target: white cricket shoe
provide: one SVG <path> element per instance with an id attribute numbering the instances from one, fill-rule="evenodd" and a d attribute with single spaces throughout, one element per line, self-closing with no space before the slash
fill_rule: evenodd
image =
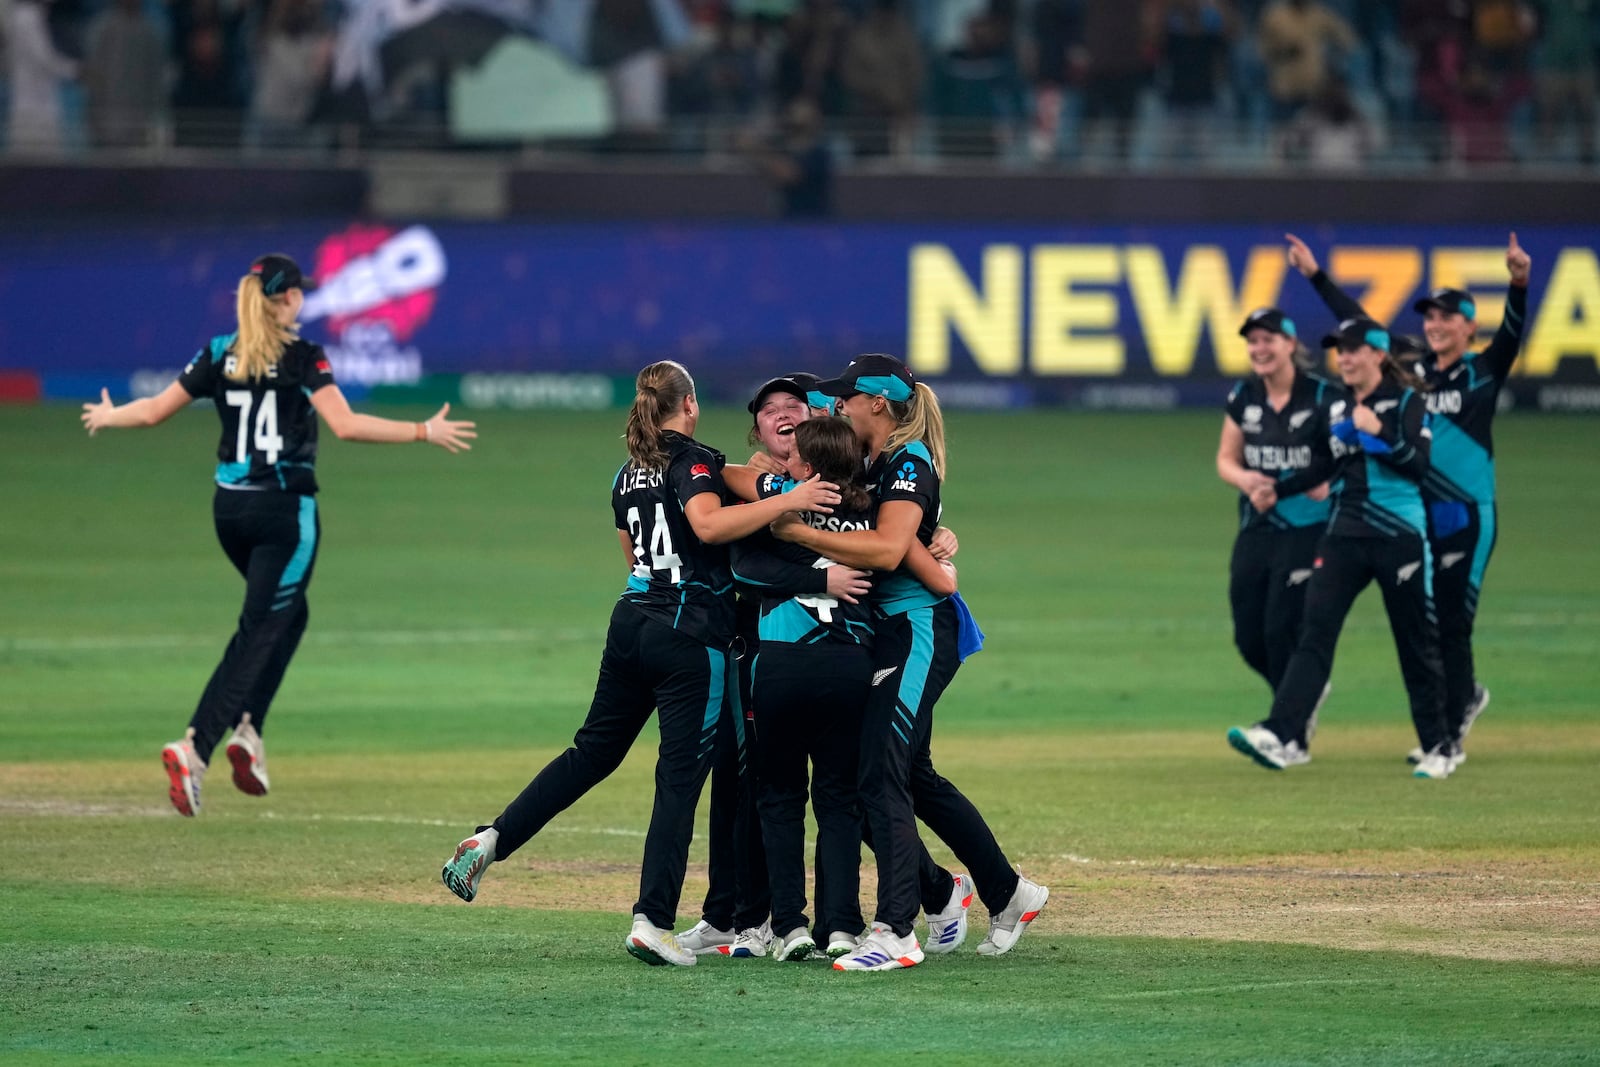
<path id="1" fill-rule="evenodd" d="M 717 953 L 722 946 L 731 947 L 735 939 L 735 931 L 717 929 L 705 920 L 702 920 L 682 935 L 677 935 L 678 945 L 696 955 Z"/>
<path id="2" fill-rule="evenodd" d="M 240 791 L 252 796 L 263 796 L 268 793 L 269 784 L 263 740 L 250 721 L 250 713 L 245 712 L 228 743 L 225 752 L 232 766 L 233 782 Z"/>
<path id="3" fill-rule="evenodd" d="M 767 955 L 774 937 L 769 919 L 757 927 L 740 930 L 729 945 L 718 946 L 716 950 L 720 954 L 737 958 L 757 958 Z"/>
<path id="4" fill-rule="evenodd" d="M 952 893 L 944 909 L 937 913 L 926 916 L 929 931 L 923 949 L 930 954 L 941 954 L 953 952 L 965 941 L 968 929 L 967 914 L 974 896 L 974 883 L 965 872 L 954 875 Z"/>
<path id="5" fill-rule="evenodd" d="M 1287 765 L 1283 742 L 1268 728 L 1260 723 L 1246 728 L 1235 727 L 1228 730 L 1227 739 L 1231 746 L 1265 768 L 1282 771 Z"/>
<path id="6" fill-rule="evenodd" d="M 1424 755 L 1413 770 L 1413 777 L 1419 778 L 1438 779 L 1447 778 L 1458 764 L 1453 757 L 1453 744 L 1446 742 L 1435 747 Z"/>
<path id="7" fill-rule="evenodd" d="M 1018 885 L 1004 911 L 990 917 L 990 931 L 977 950 L 980 955 L 993 956 L 1004 954 L 1012 948 L 1030 923 L 1035 919 L 1049 899 L 1049 889 L 1021 877 Z"/>
<path id="8" fill-rule="evenodd" d="M 861 941 L 857 947 L 834 961 L 833 968 L 840 971 L 884 971 L 912 967 L 924 961 L 924 954 L 913 933 L 897 938 L 889 927 L 874 922 L 872 929 Z"/>
<path id="9" fill-rule="evenodd" d="M 655 927 L 645 915 L 637 913 L 633 917 L 633 926 L 625 942 L 625 948 L 631 955 L 652 966 L 670 965 L 683 966 L 693 966 L 696 962 L 696 955 L 682 947 L 671 931 Z"/>
<path id="10" fill-rule="evenodd" d="M 771 951 L 772 957 L 778 961 L 801 961 L 807 959 L 816 949 L 815 941 L 803 927 L 792 931 L 787 935 L 774 938 Z"/>
<path id="11" fill-rule="evenodd" d="M 177 811 L 184 816 L 193 817 L 199 813 L 201 784 L 208 765 L 198 757 L 193 744 L 193 732 L 192 727 L 183 739 L 164 745 L 161 754 L 164 767 L 169 777 L 169 799 Z"/>
<path id="12" fill-rule="evenodd" d="M 825 954 L 830 958 L 835 959 L 852 951 L 858 946 L 862 935 L 853 935 L 843 931 L 834 931 L 829 934 Z"/>
<path id="13" fill-rule="evenodd" d="M 1487 707 L 1490 701 L 1490 693 L 1486 688 L 1480 685 L 1475 685 L 1473 698 L 1469 704 L 1464 716 L 1460 731 L 1460 736 L 1463 740 L 1477 719 Z"/>
<path id="14" fill-rule="evenodd" d="M 441 876 L 443 883 L 456 895 L 466 902 L 471 902 L 476 896 L 480 882 L 489 865 L 495 860 L 498 832 L 491 827 L 462 841 L 449 861 L 442 867 Z"/>
<path id="15" fill-rule="evenodd" d="M 1285 767 L 1303 765 L 1311 762 L 1311 756 L 1308 750 L 1296 741 L 1289 741 L 1283 745 L 1283 758 Z"/>

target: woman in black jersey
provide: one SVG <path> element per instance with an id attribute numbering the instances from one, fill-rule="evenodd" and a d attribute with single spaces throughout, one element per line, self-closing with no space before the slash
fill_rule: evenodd
<path id="1" fill-rule="evenodd" d="M 692 379 L 680 364 L 663 360 L 640 371 L 627 426 L 628 459 L 615 476 L 611 499 L 620 545 L 631 574 L 613 610 L 593 701 L 571 747 L 549 763 L 495 820 L 461 842 L 440 873 L 447 888 L 471 902 L 488 865 L 511 855 L 554 818 L 617 768 L 655 709 L 660 733 L 654 805 L 644 848 L 640 893 L 625 946 L 629 953 L 650 964 L 693 965 L 696 955 L 680 946 L 672 933 L 686 868 L 697 800 L 710 767 L 727 677 L 727 654 L 733 635 L 732 581 L 725 544 L 766 526 L 790 508 L 826 512 L 839 499 L 832 486 L 812 479 L 781 499 L 725 508 L 722 455 L 692 438 L 700 414 Z"/>
<path id="2" fill-rule="evenodd" d="M 880 507 L 874 530 L 832 531 L 790 521 L 779 526 L 779 535 L 844 564 L 884 572 L 874 589 L 874 677 L 863 722 L 858 783 L 877 861 L 879 884 L 874 926 L 858 947 L 835 962 L 839 970 L 889 970 L 913 966 L 925 957 L 912 931 L 920 903 L 918 818 L 962 860 L 991 914 L 990 932 L 977 951 L 985 956 L 1008 952 L 1047 901 L 1049 890 L 1017 875 L 976 807 L 933 767 L 930 752 L 933 707 L 961 664 L 962 619 L 954 599 L 933 591 L 901 567 L 913 540 L 927 546 L 939 517 L 941 484 L 947 468 L 942 416 L 935 393 L 895 357 L 873 353 L 854 360 L 840 377 L 819 384 L 820 391 L 841 397 L 841 408 L 867 452 L 868 474 Z"/>
<path id="3" fill-rule="evenodd" d="M 82 421 L 91 435 L 102 429 L 152 426 L 163 422 L 197 398 L 212 399 L 223 424 L 215 477 L 214 518 L 219 542 L 248 585 L 238 627 L 204 691 L 184 737 L 162 748 L 172 804 L 185 817 L 199 813 L 202 780 L 217 742 L 232 727 L 227 750 L 235 785 L 248 795 L 265 795 L 269 786 L 262 733 L 269 707 L 309 620 L 306 596 L 320 542 L 320 516 L 316 501 L 317 414 L 340 439 L 378 443 L 428 442 L 453 452 L 469 449 L 475 424 L 447 419 L 448 404 L 423 424 L 355 414 L 335 383 L 324 349 L 299 338 L 297 325 L 305 284 L 298 266 L 285 255 L 266 255 L 255 261 L 237 286 L 237 331 L 214 338 L 162 393 L 116 407 L 105 389 L 99 402 L 83 405 Z"/>
<path id="4" fill-rule="evenodd" d="M 1482 585 L 1497 536 L 1496 476 L 1492 427 L 1499 396 L 1523 343 L 1532 260 L 1511 232 L 1505 258 L 1508 280 L 1504 315 L 1491 341 L 1479 351 L 1473 349 L 1477 332 L 1476 303 L 1468 292 L 1452 288 L 1435 289 L 1412 306 L 1422 317 L 1427 346 L 1416 363 L 1416 370 L 1429 387 L 1427 399 L 1435 433 L 1430 468 L 1421 488 L 1427 508 L 1445 683 L 1445 711 L 1456 748 L 1489 702 L 1489 691 L 1477 682 L 1471 637 Z M 1293 234 L 1286 234 L 1289 264 L 1307 278 L 1327 306 L 1342 319 L 1367 313 L 1322 270 L 1308 246 Z M 1425 753 L 1417 748 L 1407 758 L 1415 764 Z"/>
<path id="5" fill-rule="evenodd" d="M 830 931 L 829 950 L 834 957 L 852 950 L 863 926 L 858 899 L 861 827 L 856 784 L 862 715 L 871 688 L 873 613 L 868 604 L 817 593 L 812 582 L 797 582 L 790 588 L 776 582 L 764 584 L 760 602 L 759 651 L 752 669 L 752 700 L 759 743 L 755 746 L 760 816 L 772 893 L 773 957 L 780 960 L 804 959 L 818 948 L 806 929 L 804 843 L 808 758 L 811 764 L 810 796 L 818 828 L 816 863 L 818 872 L 818 929 Z M 878 503 L 865 485 L 860 440 L 844 420 L 823 416 L 794 427 L 797 477 L 819 477 L 840 486 L 841 504 L 830 514 L 803 513 L 799 520 L 822 530 L 862 530 L 874 528 Z M 916 543 L 908 553 L 907 568 L 931 590 L 947 596 L 955 591 L 955 569 Z M 771 555 L 812 573 L 846 569 L 827 558 L 796 544 L 772 542 Z M 784 495 L 795 483 L 779 475 L 762 476 L 753 495 L 762 500 Z M 944 907 L 953 879 L 925 857 L 924 862 L 935 871 L 937 908 Z M 742 549 L 740 566 L 749 569 L 751 552 Z M 761 574 L 780 574 L 768 563 Z"/>
<path id="6" fill-rule="evenodd" d="M 1310 466 L 1315 442 L 1326 437 L 1328 405 L 1346 391 L 1302 367 L 1296 324 L 1278 308 L 1261 308 L 1251 313 L 1240 328 L 1255 373 L 1237 383 L 1229 394 L 1216 460 L 1219 477 L 1239 490 L 1239 529 L 1231 559 L 1229 592 L 1235 644 L 1246 662 L 1276 691 L 1297 641 L 1306 590 L 1317 546 L 1330 512 L 1326 483 L 1295 496 L 1280 496 L 1270 509 L 1257 511 L 1250 496 Z"/>
<path id="7" fill-rule="evenodd" d="M 1269 717 L 1254 726 L 1229 730 L 1229 744 L 1265 767 L 1279 769 L 1307 760 L 1307 727 L 1329 677 L 1338 636 L 1355 598 L 1374 579 L 1381 589 L 1409 698 L 1414 726 L 1426 755 L 1414 771 L 1417 777 L 1444 778 L 1454 769 L 1453 748 L 1443 713 L 1443 684 L 1421 482 L 1429 467 L 1430 439 L 1425 405 L 1412 377 L 1391 359 L 1389 332 L 1374 320 L 1346 319 L 1322 345 L 1336 348 L 1340 374 L 1351 395 L 1332 402 L 1330 432 L 1307 469 L 1256 492 L 1252 499 L 1261 507 L 1332 477 L 1333 513 L 1315 559 L 1306 598 L 1300 640 L 1276 692 Z"/>

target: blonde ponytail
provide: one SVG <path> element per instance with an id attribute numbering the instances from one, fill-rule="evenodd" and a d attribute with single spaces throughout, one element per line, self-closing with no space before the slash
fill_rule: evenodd
<path id="1" fill-rule="evenodd" d="M 232 349 L 235 360 L 235 370 L 226 377 L 241 382 L 262 378 L 280 359 L 286 346 L 298 337 L 296 327 L 284 327 L 279 323 L 274 306 L 263 290 L 261 278 L 254 274 L 248 274 L 239 280 L 236 299 L 237 337 Z"/>
<path id="2" fill-rule="evenodd" d="M 892 455 L 898 448 L 915 441 L 922 441 L 928 448 L 934 470 L 943 481 L 947 478 L 947 460 L 943 416 L 937 397 L 928 385 L 919 381 L 915 386 L 913 396 L 906 402 L 888 401 L 888 409 L 898 424 L 883 446 L 883 451 Z"/>
<path id="3" fill-rule="evenodd" d="M 662 423 L 682 408 L 685 399 L 694 394 L 694 383 L 686 369 L 675 361 L 661 361 L 643 368 L 636 378 L 636 395 L 629 413 L 625 437 L 629 454 L 634 466 L 643 469 L 664 469 L 670 458 L 662 442 Z"/>

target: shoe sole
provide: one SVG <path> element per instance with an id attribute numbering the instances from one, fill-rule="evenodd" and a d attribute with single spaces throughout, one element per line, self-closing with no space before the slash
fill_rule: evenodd
<path id="1" fill-rule="evenodd" d="M 1461 729 L 1461 739 L 1465 738 L 1474 724 L 1487 708 L 1490 702 L 1490 692 L 1485 688 L 1483 700 L 1476 711 L 1465 717 Z"/>
<path id="2" fill-rule="evenodd" d="M 680 964 L 661 955 L 641 941 L 630 936 L 625 945 L 629 954 L 651 966 L 684 966 L 692 964 L 694 958 L 692 954 L 689 963 Z"/>
<path id="3" fill-rule="evenodd" d="M 1042 911 L 1049 899 L 1049 888 L 1040 886 L 1044 896 L 1036 908 L 1023 914 L 1007 942 L 1002 946 L 998 940 L 987 940 L 979 946 L 978 954 L 986 956 L 998 956 L 1010 952 L 1030 924 Z M 992 946 L 992 951 L 984 952 L 985 945 Z"/>
<path id="4" fill-rule="evenodd" d="M 796 962 L 809 959 L 817 951 L 817 947 L 814 943 L 797 945 L 784 954 L 774 954 L 774 960 L 780 962 Z"/>
<path id="5" fill-rule="evenodd" d="M 1269 770 L 1282 771 L 1283 767 L 1269 760 L 1253 747 L 1241 729 L 1233 728 L 1228 731 L 1227 738 L 1231 746 L 1236 750 L 1250 758 L 1259 765 Z"/>
<path id="6" fill-rule="evenodd" d="M 233 783 L 239 791 L 252 796 L 265 796 L 268 792 L 268 784 L 255 774 L 253 755 L 243 746 L 230 744 L 225 751 L 232 767 L 232 775 Z"/>
<path id="7" fill-rule="evenodd" d="M 468 874 L 464 877 L 455 870 L 455 865 L 459 862 L 466 844 L 460 845 L 454 858 L 441 868 L 441 881 L 454 894 L 467 903 L 471 903 L 475 898 L 477 889 L 469 868 Z"/>
<path id="8" fill-rule="evenodd" d="M 187 817 L 195 817 L 197 805 L 193 801 L 186 783 L 190 778 L 190 774 L 179 754 L 173 748 L 164 748 L 162 752 L 163 765 L 169 777 L 169 800 L 180 814 Z"/>

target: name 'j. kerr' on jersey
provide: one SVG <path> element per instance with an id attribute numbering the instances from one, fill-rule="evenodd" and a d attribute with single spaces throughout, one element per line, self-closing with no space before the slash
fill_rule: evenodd
<path id="1" fill-rule="evenodd" d="M 237 363 L 232 350 L 237 334 L 217 336 L 191 360 L 177 381 L 194 399 L 212 399 L 222 423 L 215 480 L 220 485 L 232 489 L 285 491 L 313 495 L 317 490 L 314 468 L 317 451 L 317 415 L 309 397 L 334 380 L 330 363 L 321 346 L 297 339 L 287 345 L 278 362 L 259 378 L 240 382 L 229 377 Z"/>
<path id="2" fill-rule="evenodd" d="M 706 544 L 695 534 L 683 507 L 699 493 L 715 493 L 720 503 L 724 496 L 723 455 L 682 434 L 667 430 L 662 439 L 670 458 L 665 469 L 641 468 L 626 462 L 616 475 L 611 496 L 617 529 L 628 534 L 632 544 L 633 564 L 623 598 L 649 616 L 709 646 L 726 649 L 734 634 L 733 582 L 726 547 Z"/>
<path id="3" fill-rule="evenodd" d="M 1264 382 L 1255 375 L 1237 382 L 1230 393 L 1226 405 L 1226 414 L 1239 428 L 1244 438 L 1243 457 L 1245 467 L 1282 481 L 1312 467 L 1316 451 L 1329 432 L 1328 408 L 1334 400 L 1348 396 L 1344 385 L 1298 370 L 1287 401 L 1280 411 L 1270 404 Z M 1265 513 L 1257 512 L 1243 493 L 1239 498 L 1240 528 L 1295 529 L 1325 525 L 1331 513 L 1329 500 L 1314 501 L 1299 493 L 1283 496 Z"/>

